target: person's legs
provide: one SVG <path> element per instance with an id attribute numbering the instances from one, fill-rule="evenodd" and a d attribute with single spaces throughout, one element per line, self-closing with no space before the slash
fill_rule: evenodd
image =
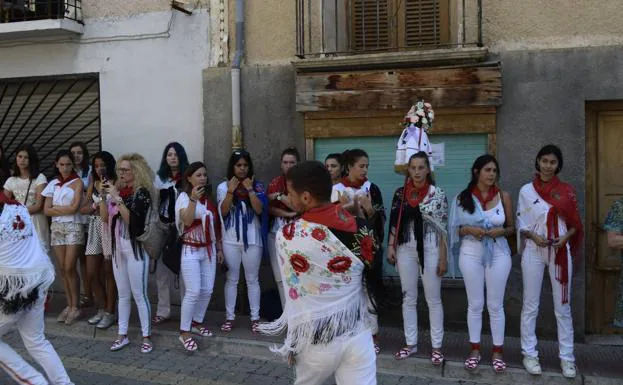
<path id="1" fill-rule="evenodd" d="M 131 292 L 137 307 L 143 337 L 147 337 L 151 336 L 151 310 L 147 292 L 149 271 L 149 258 L 146 254 L 142 259 L 135 257 L 131 248 L 128 250 L 124 250 L 126 261 L 127 259 L 128 273 L 130 281 Z"/>
<path id="2" fill-rule="evenodd" d="M 422 276 L 422 280 L 425 298 L 428 306 L 432 348 L 435 350 L 441 349 L 444 335 L 444 314 L 441 296 L 441 278 L 437 274 L 437 269 L 439 261 L 439 248 L 435 245 L 426 244 L 424 252 L 425 256 L 425 262 Z"/>
<path id="3" fill-rule="evenodd" d="M 294 385 L 322 385 L 330 376 L 334 374 L 342 359 L 343 351 L 343 342 L 334 342 L 327 345 L 312 345 L 296 356 L 296 363 L 294 367 L 295 371 L 295 378 Z M 374 355 L 374 349 L 372 346 L 372 352 Z"/>
<path id="4" fill-rule="evenodd" d="M 131 299 L 132 293 L 130 283 L 130 278 L 128 274 L 128 270 L 126 258 L 122 253 L 118 252 L 113 261 L 113 269 L 118 295 L 118 334 L 121 336 L 127 336 L 128 326 L 131 310 Z"/>
<path id="5" fill-rule="evenodd" d="M 373 340 L 370 331 L 365 331 L 343 342 L 344 347 L 340 362 L 335 373 L 336 385 L 377 385 L 376 370 L 376 355 L 374 349 Z"/>
<path id="6" fill-rule="evenodd" d="M 473 245 L 464 243 L 461 248 L 459 259 L 459 266 L 463 276 L 468 302 L 467 319 L 470 343 L 475 344 L 479 344 L 481 339 L 482 319 L 484 304 L 485 269 L 483 265 L 481 253 L 482 246 L 479 242 L 478 245 Z"/>
<path id="7" fill-rule="evenodd" d="M 250 315 L 251 321 L 259 320 L 261 292 L 259 282 L 259 271 L 262 255 L 262 247 L 253 245 L 250 245 L 245 253 L 243 251 L 242 258 L 242 263 L 244 267 L 245 277 L 247 287 L 250 310 Z"/>
<path id="8" fill-rule="evenodd" d="M 24 313 L 17 325 L 17 329 L 28 352 L 45 371 L 52 384 L 59 385 L 68 385 L 72 383 L 62 363 L 60 358 L 51 344 L 45 337 L 44 332 L 45 323 L 44 318 L 44 308 L 45 298 L 41 298 L 32 309 Z"/>
<path id="9" fill-rule="evenodd" d="M 568 303 L 562 303 L 563 291 L 562 285 L 556 279 L 556 267 L 552 260 L 548 268 L 552 289 L 554 309 L 557 323 L 557 330 L 559 345 L 559 356 L 561 360 L 575 362 L 574 351 L 574 334 L 571 310 L 571 303 L 572 268 L 573 268 L 571 258 L 568 253 L 568 278 L 567 293 Z"/>
<path id="10" fill-rule="evenodd" d="M 115 312 L 115 307 L 117 296 L 117 289 L 114 276 L 112 260 L 108 260 L 104 259 L 103 264 L 104 272 L 106 287 L 106 302 L 105 309 L 107 313 L 114 314 Z"/>
<path id="11" fill-rule="evenodd" d="M 173 281 L 173 273 L 164 264 L 160 258 L 156 263 L 156 275 L 157 297 L 157 305 L 156 316 L 169 319 L 171 311 L 171 285 Z"/>
<path id="12" fill-rule="evenodd" d="M 538 358 L 536 330 L 536 324 L 539 308 L 541 291 L 545 265 L 540 255 L 534 252 L 534 250 L 527 249 L 523 251 L 521 264 L 523 285 L 523 301 L 521 315 L 520 331 L 522 352 L 525 357 Z"/>
<path id="13" fill-rule="evenodd" d="M 66 260 L 64 265 L 65 275 L 67 278 L 70 289 L 70 301 L 71 299 L 70 307 L 75 308 L 79 308 L 79 287 L 77 271 L 76 266 L 78 257 L 83 247 L 82 245 L 78 244 L 73 244 L 71 245 L 67 245 L 66 248 L 65 258 Z"/>
<path id="14" fill-rule="evenodd" d="M 235 308 L 237 296 L 237 290 L 243 251 L 242 246 L 223 243 L 223 251 L 224 257 L 228 270 L 227 270 L 224 294 L 225 298 L 226 319 L 232 321 L 235 319 Z"/>
<path id="15" fill-rule="evenodd" d="M 405 246 L 398 246 L 396 254 L 396 264 L 399 275 L 403 298 L 402 305 L 402 311 L 406 344 L 408 346 L 413 347 L 417 345 L 418 335 L 417 303 L 418 291 L 419 262 L 416 248 Z"/>
<path id="16" fill-rule="evenodd" d="M 193 321 L 199 323 L 203 323 L 204 318 L 212 296 L 216 272 L 216 255 L 212 255 L 211 259 L 205 258 L 201 260 L 199 270 L 200 270 L 201 282 L 199 300 L 197 305 L 195 308 L 195 313 L 193 317 Z"/>
<path id="17" fill-rule="evenodd" d="M 282 308 L 285 306 L 285 297 L 284 290 L 282 282 L 282 276 L 280 270 L 280 265 L 277 254 L 276 250 L 275 239 L 276 238 L 275 233 L 268 233 L 268 240 L 267 245 L 270 258 L 271 267 L 276 285 L 278 290 Z"/>
<path id="18" fill-rule="evenodd" d="M 505 328 L 505 323 L 504 300 L 506 284 L 511 269 L 512 263 L 510 255 L 505 253 L 498 248 L 495 248 L 495 254 L 493 258 L 491 266 L 485 267 L 486 297 L 487 307 L 490 320 L 490 326 L 492 335 L 493 345 L 499 347 L 503 346 L 504 342 Z"/>
<path id="19" fill-rule="evenodd" d="M 101 279 L 102 271 L 102 267 L 103 255 L 88 255 L 86 259 L 87 264 L 86 268 L 89 281 L 96 301 L 96 305 L 98 309 L 105 309 L 107 304 L 106 293 Z"/>
<path id="20" fill-rule="evenodd" d="M 193 258 L 193 250 L 187 246 L 183 246 L 181 260 L 180 273 L 185 284 L 186 290 L 182 303 L 181 308 L 180 331 L 186 332 L 190 332 L 193 318 L 196 310 L 201 288 L 201 281 L 200 260 Z"/>

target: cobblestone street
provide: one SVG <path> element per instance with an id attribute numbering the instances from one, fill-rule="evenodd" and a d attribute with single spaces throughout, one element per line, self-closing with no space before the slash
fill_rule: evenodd
<path id="1" fill-rule="evenodd" d="M 191 354 L 186 354 L 181 347 L 159 346 L 151 354 L 140 354 L 136 338 L 129 346 L 118 352 L 109 352 L 110 342 L 103 339 L 63 337 L 49 335 L 49 339 L 60 355 L 75 385 L 154 385 L 158 384 L 207 385 L 217 384 L 221 385 L 240 384 L 283 385 L 292 384 L 293 372 L 284 363 L 231 355 L 226 356 L 211 354 L 207 349 Z M 427 385 L 476 384 L 462 381 L 435 380 L 413 377 L 378 374 L 378 385 L 410 384 Z M 4 339 L 30 362 L 30 357 L 24 349 L 18 334 L 13 332 Z M 12 385 L 12 380 L 4 373 L 0 371 L 0 384 Z M 331 380 L 327 385 L 334 384 Z"/>

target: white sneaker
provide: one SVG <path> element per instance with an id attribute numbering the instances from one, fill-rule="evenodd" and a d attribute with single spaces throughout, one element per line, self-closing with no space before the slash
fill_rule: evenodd
<path id="1" fill-rule="evenodd" d="M 87 320 L 88 324 L 93 325 L 94 325 L 98 324 L 101 320 L 105 312 L 104 311 L 104 310 L 99 309 L 101 310 L 98 310 L 97 314 Z"/>
<path id="2" fill-rule="evenodd" d="M 561 364 L 562 374 L 565 378 L 575 378 L 576 376 L 576 367 L 574 362 L 566 360 L 561 360 Z"/>
<path id="3" fill-rule="evenodd" d="M 538 358 L 525 356 L 523 359 L 523 365 L 527 372 L 532 375 L 539 375 L 543 372 L 542 371 Z"/>
<path id="4" fill-rule="evenodd" d="M 96 326 L 99 329 L 106 329 L 113 325 L 115 323 L 116 319 L 115 315 L 111 314 L 112 313 L 105 312 L 102 317 L 102 318 Z"/>

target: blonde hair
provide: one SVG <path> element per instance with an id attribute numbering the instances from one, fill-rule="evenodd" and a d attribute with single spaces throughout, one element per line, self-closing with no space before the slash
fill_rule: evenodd
<path id="1" fill-rule="evenodd" d="M 133 186 L 135 191 L 141 188 L 145 188 L 149 193 L 152 201 L 155 205 L 155 190 L 153 182 L 155 175 L 153 171 L 149 166 L 147 162 L 143 156 L 137 153 L 129 153 L 123 155 L 117 159 L 116 167 L 117 175 L 120 175 L 118 171 L 120 166 L 123 161 L 127 161 L 130 165 L 134 176 L 134 181 Z M 122 183 L 119 177 L 119 183 L 122 184 Z"/>

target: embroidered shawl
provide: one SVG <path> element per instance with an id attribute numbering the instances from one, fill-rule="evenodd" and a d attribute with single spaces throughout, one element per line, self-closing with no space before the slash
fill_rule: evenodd
<path id="1" fill-rule="evenodd" d="M 276 241 L 277 253 L 286 296 L 285 308 L 281 317 L 273 323 L 260 323 L 259 330 L 262 334 L 276 335 L 288 329 L 283 346 L 274 346 L 270 349 L 285 356 L 291 353 L 298 353 L 311 345 L 327 344 L 339 337 L 353 336 L 370 327 L 371 322 L 367 296 L 363 284 L 364 264 L 357 254 L 373 259 L 374 249 L 374 238 L 371 234 L 351 233 L 353 239 L 359 238 L 359 245 L 351 249 L 327 226 L 307 221 L 301 218 L 286 226 L 277 234 Z"/>
<path id="2" fill-rule="evenodd" d="M 482 207 L 478 199 L 472 195 L 475 207 L 474 213 L 471 214 L 461 207 L 457 195 L 453 200 L 449 217 L 449 228 L 450 248 L 449 252 L 452 256 L 453 260 L 458 260 L 460 250 L 461 242 L 464 237 L 459 235 L 459 228 L 465 226 L 471 226 L 484 228 L 486 230 L 490 230 L 496 228 L 486 216 Z M 510 254 L 510 248 L 507 240 L 503 235 L 496 238 L 483 237 L 481 241 L 484 247 L 483 266 L 491 266 L 493 258 L 493 252 L 495 245 L 502 247 L 504 251 Z M 472 236 L 468 235 L 467 238 L 476 239 Z"/>

